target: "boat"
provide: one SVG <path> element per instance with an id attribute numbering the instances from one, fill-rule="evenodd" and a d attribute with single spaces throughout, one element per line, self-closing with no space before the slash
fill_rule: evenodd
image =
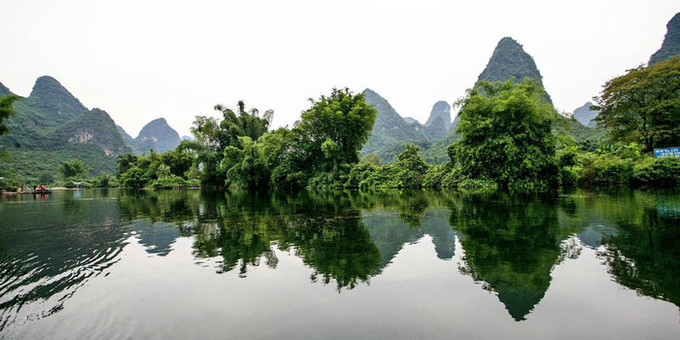
<path id="1" fill-rule="evenodd" d="M 38 195 L 49 194 L 51 193 L 51 190 L 49 189 L 36 189 L 38 190 L 34 190 L 32 193 L 35 195 L 40 194 Z"/>

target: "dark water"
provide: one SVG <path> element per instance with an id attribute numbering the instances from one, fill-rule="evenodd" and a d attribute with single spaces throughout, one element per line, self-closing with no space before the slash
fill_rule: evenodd
<path id="1" fill-rule="evenodd" d="M 240 192 L 84 190 L 55 192 L 47 197 L 20 196 L 0 199 L 0 337 L 13 338 L 345 338 L 475 338 L 504 339 L 546 338 L 641 339 L 680 339 L 680 191 L 622 191 L 599 194 L 580 191 L 559 195 L 465 195 L 451 192 L 305 193 L 294 196 Z"/>

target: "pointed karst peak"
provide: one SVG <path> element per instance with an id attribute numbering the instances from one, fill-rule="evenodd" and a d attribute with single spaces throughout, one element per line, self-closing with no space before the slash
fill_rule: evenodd
<path id="1" fill-rule="evenodd" d="M 161 117 L 153 120 L 146 124 L 142 129 L 139 134 L 137 138 L 141 138 L 158 137 L 159 134 L 164 134 L 168 133 L 173 134 L 177 134 L 177 140 L 179 137 L 175 130 L 170 127 L 165 119 Z"/>
<path id="2" fill-rule="evenodd" d="M 45 75 L 38 78 L 35 83 L 32 91 L 31 96 L 37 95 L 48 92 L 53 91 L 68 92 L 56 79 L 50 76 Z"/>
<path id="3" fill-rule="evenodd" d="M 448 130 L 451 124 L 451 106 L 445 101 L 437 101 L 433 106 L 429 117 L 425 125 L 427 126 L 431 125 L 435 122 L 436 118 L 441 118 L 441 121 L 444 125 L 444 129 Z"/>
<path id="4" fill-rule="evenodd" d="M 42 76 L 37 79 L 29 98 L 32 103 L 39 103 L 49 110 L 53 110 L 65 113 L 72 116 L 83 112 L 87 110 L 76 97 L 75 97 L 53 77 L 47 76 Z"/>
<path id="5" fill-rule="evenodd" d="M 660 49 L 651 56 L 649 63 L 649 65 L 652 65 L 662 61 L 667 60 L 677 55 L 680 55 L 680 13 L 677 13 L 667 24 L 667 31 Z"/>
<path id="6" fill-rule="evenodd" d="M 542 77 L 532 57 L 524 51 L 523 46 L 511 37 L 504 37 L 498 43 L 486 67 L 478 77 L 478 81 L 485 80 L 494 82 L 497 81 L 503 82 L 513 78 L 515 82 L 519 82 L 526 78 L 530 78 L 534 80 L 536 84 L 543 88 Z M 550 97 L 546 92 L 545 97 L 548 102 L 552 103 Z"/>
<path id="7" fill-rule="evenodd" d="M 169 126 L 164 118 L 159 118 L 153 120 L 144 126 L 135 140 L 138 145 L 137 149 L 140 151 L 148 151 L 149 149 L 153 149 L 158 152 L 163 152 L 174 149 L 180 142 L 179 134 L 173 128 Z"/>
<path id="8" fill-rule="evenodd" d="M 367 88 L 362 91 L 362 93 L 365 95 L 379 95 L 376 92 L 369 88 Z"/>

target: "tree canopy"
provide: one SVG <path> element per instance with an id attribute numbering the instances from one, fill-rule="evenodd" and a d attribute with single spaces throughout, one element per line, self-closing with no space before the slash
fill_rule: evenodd
<path id="1" fill-rule="evenodd" d="M 595 120 L 599 126 L 606 128 L 613 140 L 617 141 L 642 143 L 648 152 L 657 147 L 680 146 L 680 56 L 646 67 L 642 65 L 629 71 L 624 75 L 605 82 L 601 95 L 595 99 L 601 112 Z"/>
<path id="2" fill-rule="evenodd" d="M 304 112 L 301 119 L 291 131 L 285 153 L 281 158 L 281 162 L 272 172 L 272 184 L 279 188 L 288 188 L 305 187 L 312 177 L 317 177 L 316 184 L 335 182 L 339 177 L 349 173 L 349 165 L 359 162 L 359 152 L 367 141 L 376 118 L 377 112 L 374 108 L 366 103 L 363 93 L 354 94 L 347 88 L 340 90 L 334 88 L 329 96 L 323 96 L 318 100 L 309 99 L 313 106 Z"/>
<path id="3" fill-rule="evenodd" d="M 65 180 L 78 180 L 89 177 L 88 175 L 92 169 L 89 165 L 85 164 L 81 159 L 75 159 L 70 161 L 64 161 L 57 169 Z"/>
<path id="4" fill-rule="evenodd" d="M 197 154 L 197 161 L 203 170 L 201 178 L 202 183 L 209 185 L 223 185 L 226 168 L 222 167 L 224 171 L 220 172 L 220 163 L 227 147 L 242 148 L 241 137 L 247 137 L 251 140 L 256 140 L 261 136 L 266 133 L 273 117 L 273 110 L 267 110 L 261 118 L 258 109 L 246 110 L 244 102 L 239 100 L 236 112 L 220 104 L 215 105 L 214 109 L 223 113 L 223 119 L 219 120 L 211 117 L 197 116 L 191 130 L 198 143 L 185 146 L 193 149 Z"/>
<path id="5" fill-rule="evenodd" d="M 15 114 L 12 106 L 15 101 L 22 98 L 22 97 L 12 94 L 6 96 L 0 97 L 0 136 L 9 132 L 9 128 L 5 125 L 5 121 L 11 116 Z"/>
<path id="6" fill-rule="evenodd" d="M 557 179 L 557 170 L 555 158 L 555 138 L 552 132 L 552 117 L 555 109 L 543 99 L 543 90 L 530 79 L 526 79 L 514 85 L 511 80 L 493 83 L 485 81 L 478 82 L 463 101 L 463 105 L 457 130 L 463 137 L 451 146 L 450 155 L 454 164 L 458 164 L 462 175 L 467 178 L 494 181 L 499 187 L 551 186 Z"/>

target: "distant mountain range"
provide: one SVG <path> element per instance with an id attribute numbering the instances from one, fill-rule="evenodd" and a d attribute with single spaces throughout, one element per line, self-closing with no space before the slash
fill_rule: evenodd
<path id="1" fill-rule="evenodd" d="M 80 159 L 93 168 L 95 173 L 102 171 L 112 172 L 115 168 L 117 156 L 125 152 L 144 153 L 152 149 L 159 153 L 173 149 L 181 142 L 178 133 L 162 118 L 150 121 L 134 139 L 117 125 L 105 111 L 98 109 L 88 109 L 55 79 L 48 76 L 38 78 L 32 91 L 28 98 L 16 101 L 14 107 L 17 114 L 6 121 L 12 133 L 0 137 L 0 151 L 10 155 L 11 159 L 0 162 L 0 176 L 36 178 L 45 173 L 53 173 L 63 160 Z M 369 140 L 361 151 L 362 155 L 372 152 L 378 154 L 384 163 L 393 163 L 408 143 L 419 146 L 423 157 L 427 162 L 441 164 L 448 160 L 446 148 L 460 138 L 455 132 L 458 121 L 458 116 L 452 122 L 451 107 L 445 100 L 434 103 L 427 122 L 423 124 L 412 118 L 402 118 L 387 100 L 371 89 L 365 89 L 364 93 L 367 103 L 374 106 L 378 112 Z M 480 74 L 477 80 L 503 81 L 514 78 L 516 82 L 529 77 L 542 87 L 542 77 L 533 59 L 518 42 L 509 37 L 504 37 L 498 43 L 484 70 Z M 597 112 L 589 110 L 591 103 L 587 103 L 574 111 L 573 120 L 556 115 L 564 124 L 559 125 L 578 140 L 597 137 L 599 133 L 592 129 Z M 667 26 L 668 30 L 661 48 L 650 57 L 650 65 L 680 54 L 680 12 L 670 20 Z M 11 94 L 10 90 L 0 82 L 0 96 Z M 550 95 L 546 93 L 544 98 L 551 103 Z M 182 140 L 191 138 L 183 135 Z"/>
<path id="2" fill-rule="evenodd" d="M 405 120 L 390 104 L 387 100 L 371 89 L 367 89 L 363 91 L 367 103 L 374 106 L 378 112 L 369 140 L 362 150 L 360 154 L 377 153 L 383 163 L 391 163 L 396 160 L 396 156 L 404 150 L 407 143 L 418 146 L 422 149 L 427 149 L 432 144 L 447 136 L 451 127 L 450 108 L 448 103 L 441 101 L 434 105 L 427 123 L 423 125 L 414 119 Z"/>
<path id="3" fill-rule="evenodd" d="M 30 95 L 26 99 L 15 101 L 14 106 L 16 115 L 6 121 L 11 133 L 0 137 L 0 151 L 10 155 L 9 159 L 0 162 L 0 175 L 16 178 L 36 179 L 45 174 L 54 174 L 59 164 L 66 160 L 80 159 L 93 168 L 94 175 L 103 171 L 111 173 L 115 170 L 117 155 L 135 151 L 139 153 L 146 151 L 145 147 L 158 148 L 159 152 L 170 149 L 179 144 L 179 137 L 176 131 L 172 130 L 163 119 L 150 122 L 140 134 L 139 142 L 130 143 L 128 135 L 121 132 L 107 112 L 96 108 L 89 110 L 55 79 L 47 75 L 37 79 Z M 6 95 L 12 92 L 0 83 L 0 96 Z"/>

